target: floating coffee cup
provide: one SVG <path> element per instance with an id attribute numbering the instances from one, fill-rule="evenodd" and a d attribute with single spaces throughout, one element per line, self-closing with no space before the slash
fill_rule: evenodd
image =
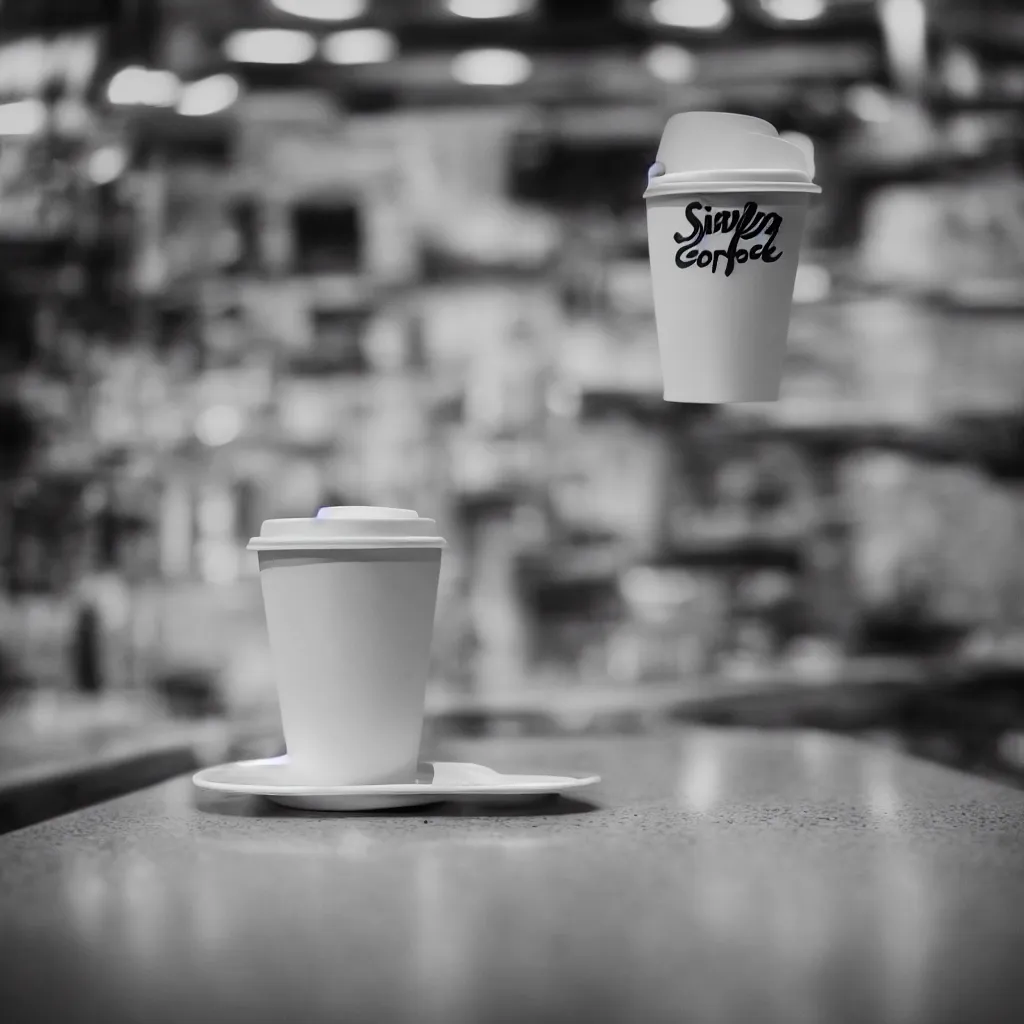
<path id="1" fill-rule="evenodd" d="M 811 179 L 803 151 L 781 138 L 768 122 L 748 116 L 713 112 L 691 112 L 674 115 L 666 124 L 645 194 L 655 310 L 665 400 L 677 402 L 718 403 L 778 400 L 798 258 L 810 195 L 821 191 Z"/>

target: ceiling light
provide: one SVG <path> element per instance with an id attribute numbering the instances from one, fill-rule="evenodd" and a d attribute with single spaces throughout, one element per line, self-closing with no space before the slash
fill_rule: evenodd
<path id="1" fill-rule="evenodd" d="M 195 423 L 195 435 L 205 445 L 215 447 L 228 444 L 240 435 L 243 427 L 242 415 L 238 409 L 229 405 L 215 405 L 200 411 Z"/>
<path id="2" fill-rule="evenodd" d="M 180 92 L 180 80 L 173 72 L 165 70 L 151 70 L 146 77 L 142 103 L 152 106 L 170 106 L 174 104 Z"/>
<path id="3" fill-rule="evenodd" d="M 943 61 L 941 74 L 949 91 L 958 97 L 969 98 L 980 96 L 984 88 L 984 78 L 976 57 L 968 50 L 955 46 L 946 55 Z"/>
<path id="4" fill-rule="evenodd" d="M 111 145 L 97 149 L 90 155 L 87 165 L 87 172 L 90 179 L 97 185 L 103 185 L 111 183 L 121 175 L 127 167 L 128 159 L 127 153 L 122 147 Z"/>
<path id="5" fill-rule="evenodd" d="M 159 107 L 174 106 L 180 91 L 180 81 L 172 71 L 151 69 L 137 66 L 129 66 L 118 71 L 110 80 L 107 91 L 108 102 L 115 105 L 137 105 Z"/>
<path id="6" fill-rule="evenodd" d="M 644 58 L 647 69 L 655 77 L 668 83 L 679 83 L 691 81 L 696 75 L 697 63 L 692 53 L 680 46 L 665 43 L 655 45 L 648 50 Z"/>
<path id="7" fill-rule="evenodd" d="M 761 5 L 770 16 L 779 21 L 812 21 L 822 16 L 827 8 L 826 0 L 761 0 Z"/>
<path id="8" fill-rule="evenodd" d="M 398 48 L 397 40 L 390 32 L 374 28 L 348 30 L 335 33 L 324 39 L 322 46 L 323 57 L 333 64 L 348 65 L 382 63 L 391 59 L 396 55 Z"/>
<path id="9" fill-rule="evenodd" d="M 460 82 L 471 85 L 496 86 L 509 86 L 522 83 L 531 75 L 532 63 L 529 57 L 519 51 L 503 49 L 480 49 L 462 52 L 453 59 L 451 69 L 453 77 Z"/>
<path id="10" fill-rule="evenodd" d="M 239 93 L 239 83 L 229 74 L 217 74 L 185 85 L 177 106 L 178 113 L 187 116 L 206 116 L 215 114 L 227 109 L 237 100 Z"/>
<path id="11" fill-rule="evenodd" d="M 316 43 L 313 37 L 306 32 L 286 29 L 254 29 L 236 31 L 226 38 L 223 49 L 229 59 L 238 63 L 288 64 L 304 63 L 315 55 Z"/>
<path id="12" fill-rule="evenodd" d="M 298 17 L 321 21 L 341 21 L 350 20 L 360 17 L 366 9 L 366 0 L 271 0 L 274 6 L 283 12 Z"/>
<path id="13" fill-rule="evenodd" d="M 448 10 L 454 15 L 461 17 L 473 19 L 494 19 L 510 17 L 520 14 L 532 7 L 532 0 L 447 0 Z"/>
<path id="14" fill-rule="evenodd" d="M 898 86 L 906 93 L 917 93 L 925 87 L 928 68 L 928 35 L 927 12 L 923 0 L 879 0 L 879 16 L 886 50 L 891 70 Z"/>
<path id="15" fill-rule="evenodd" d="M 730 22 L 732 15 L 732 9 L 728 0 L 654 0 L 650 9 L 651 16 L 658 22 L 675 27 L 710 30 L 722 28 Z"/>
<path id="16" fill-rule="evenodd" d="M 846 94 L 846 103 L 851 112 L 862 121 L 872 123 L 883 123 L 889 121 L 892 116 L 892 102 L 889 94 L 877 86 L 868 84 L 860 84 L 849 87 Z"/>
<path id="17" fill-rule="evenodd" d="M 137 66 L 130 66 L 120 70 L 113 76 L 108 84 L 107 91 L 108 100 L 114 104 L 132 104 L 137 103 L 140 89 L 144 89 L 148 70 Z"/>
<path id="18" fill-rule="evenodd" d="M 46 119 L 46 112 L 45 107 L 41 101 L 34 99 L 0 104 L 0 135 L 17 136 L 32 135 L 42 130 Z"/>

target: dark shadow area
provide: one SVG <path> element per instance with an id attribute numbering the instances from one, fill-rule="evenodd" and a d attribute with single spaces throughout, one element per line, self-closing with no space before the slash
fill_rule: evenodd
<path id="1" fill-rule="evenodd" d="M 194 750 L 188 748 L 146 753 L 109 763 L 99 763 L 83 768 L 71 769 L 35 780 L 0 787 L 0 835 L 155 785 L 182 773 L 194 771 L 199 767 Z"/>
<path id="2" fill-rule="evenodd" d="M 487 797 L 473 802 L 444 802 L 413 807 L 377 810 L 328 812 L 287 808 L 261 797 L 226 796 L 210 793 L 197 793 L 196 807 L 204 813 L 229 817 L 258 818 L 298 818 L 322 820 L 341 819 L 383 819 L 392 818 L 413 819 L 420 818 L 425 823 L 438 818 L 489 818 L 552 817 L 590 813 L 601 809 L 599 805 L 583 799 L 554 795 L 514 802 L 506 799 L 488 802 Z"/>

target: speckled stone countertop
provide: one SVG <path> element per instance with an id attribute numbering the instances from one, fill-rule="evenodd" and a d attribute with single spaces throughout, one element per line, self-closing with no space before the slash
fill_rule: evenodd
<path id="1" fill-rule="evenodd" d="M 443 807 L 345 817 L 288 812 L 252 799 L 198 794 L 185 777 L 0 838 L 0 1018 L 7 1024 L 41 1021 L 164 1022 L 477 1022 L 590 1021 L 794 1024 L 1024 1021 L 1024 794 L 882 749 L 823 734 L 692 728 L 643 737 L 473 741 L 447 745 L 443 752 L 506 769 L 597 770 L 606 780 L 583 801 L 556 801 L 514 810 Z"/>
<path id="2" fill-rule="evenodd" d="M 190 770 L 240 754 L 262 736 L 273 735 L 275 714 L 236 721 L 221 719 L 182 721 L 167 718 L 142 705 L 105 699 L 81 700 L 58 698 L 53 701 L 40 699 L 0 710 L 0 834 L 60 815 L 98 801 L 122 795 Z"/>

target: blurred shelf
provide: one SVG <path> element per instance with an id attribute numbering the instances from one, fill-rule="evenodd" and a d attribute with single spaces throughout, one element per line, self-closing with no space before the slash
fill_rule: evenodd
<path id="1" fill-rule="evenodd" d="M 993 94 L 974 97 L 956 97 L 945 95 L 934 95 L 927 100 L 928 107 L 934 114 L 954 116 L 967 113 L 975 114 L 996 113 L 1020 114 L 1022 101 L 1020 96 Z"/>
<path id="2" fill-rule="evenodd" d="M 788 442 L 825 455 L 843 454 L 865 448 L 876 448 L 897 451 L 932 459 L 945 460 L 961 458 L 966 454 L 963 443 L 945 426 L 916 426 L 893 423 L 843 422 L 805 424 L 773 422 L 767 419 L 743 419 L 718 417 L 705 427 L 698 428 L 699 436 L 714 440 L 730 440 L 745 441 L 766 439 Z"/>
<path id="3" fill-rule="evenodd" d="M 917 659 L 859 659 L 843 664 L 834 672 L 812 677 L 796 669 L 774 668 L 745 677 L 697 676 L 671 681 L 613 685 L 586 684 L 542 687 L 525 686 L 503 692 L 480 694 L 450 694 L 436 689 L 429 692 L 427 710 L 435 727 L 490 724 L 517 720 L 529 724 L 544 722 L 559 731 L 581 731 L 604 723 L 621 725 L 631 718 L 638 726 L 649 727 L 675 718 L 720 719 L 743 713 L 758 718 L 762 725 L 782 724 L 800 716 L 826 716 L 830 710 L 847 720 L 854 716 L 875 718 L 901 694 L 918 690 L 933 677 L 929 664 Z"/>
<path id="4" fill-rule="evenodd" d="M 1024 480 L 1024 409 L 1012 410 L 990 410 L 958 413 L 950 418 L 950 427 L 960 438 L 967 458 L 979 465 L 992 477 L 1006 481 Z"/>
<path id="5" fill-rule="evenodd" d="M 783 536 L 753 533 L 735 537 L 695 537 L 677 541 L 645 564 L 658 568 L 772 568 L 796 571 L 802 566 L 803 550 L 810 536 L 810 532 L 797 535 Z"/>
<path id="6" fill-rule="evenodd" d="M 720 417 L 698 428 L 697 436 L 712 442 L 732 441 L 745 442 L 768 440 L 790 443 L 816 455 L 834 458 L 865 449 L 893 451 L 935 462 L 961 462 L 976 466 L 993 478 L 1003 480 L 1024 480 L 1024 410 L 965 410 L 948 414 L 941 423 L 923 426 L 876 423 L 843 422 L 804 424 L 786 424 L 764 419 L 732 419 Z"/>
<path id="7" fill-rule="evenodd" d="M 860 613 L 858 632 L 858 649 L 862 654 L 878 656 L 893 656 L 900 654 L 932 659 L 955 657 L 965 641 L 976 630 L 976 624 L 959 622 L 899 617 L 895 613 L 879 614 L 865 610 Z"/>
<path id="8" fill-rule="evenodd" d="M 504 516 L 522 504 L 532 493 L 527 486 L 519 487 L 518 486 L 496 487 L 469 491 L 465 490 L 452 494 L 452 507 L 464 520 L 480 520 L 495 516 Z"/>
<path id="9" fill-rule="evenodd" d="M 753 531 L 733 536 L 703 536 L 679 537 L 654 553 L 645 553 L 632 550 L 624 545 L 602 545 L 576 551 L 558 550 L 537 555 L 527 554 L 520 557 L 520 566 L 535 588 L 557 588 L 590 584 L 596 586 L 616 584 L 623 572 L 637 565 L 654 569 L 749 568 L 774 568 L 795 571 L 802 565 L 804 547 L 815 532 L 809 529 L 798 533 L 773 533 Z"/>
<path id="10" fill-rule="evenodd" d="M 966 153 L 937 151 L 896 159 L 864 159 L 861 155 L 854 153 L 847 156 L 846 167 L 850 176 L 864 182 L 879 185 L 921 183 L 941 181 L 972 171 L 990 167 L 992 158 L 989 153 Z"/>
<path id="11" fill-rule="evenodd" d="M 494 283 L 508 286 L 516 282 L 530 283 L 548 280 L 554 265 L 554 256 L 540 261 L 504 262 L 483 262 L 427 248 L 423 255 L 422 286 L 450 284 L 465 285 Z"/>
<path id="12" fill-rule="evenodd" d="M 0 270 L 10 271 L 27 290 L 34 291 L 52 288 L 52 282 L 49 278 L 39 275 L 39 271 L 64 264 L 76 243 L 73 235 L 39 236 L 18 236 L 0 232 Z"/>
<path id="13" fill-rule="evenodd" d="M 687 423 L 712 415 L 716 407 L 692 403 L 666 402 L 660 390 L 584 386 L 580 389 L 580 419 L 591 420 L 612 415 L 626 416 L 643 422 L 665 424 Z"/>
<path id="14" fill-rule="evenodd" d="M 934 294 L 932 300 L 935 306 L 946 312 L 976 314 L 1016 314 L 1024 312 L 1024 289 L 1019 279 L 1012 281 L 982 280 L 952 285 Z"/>
<path id="15" fill-rule="evenodd" d="M 495 693 L 453 694 L 433 687 L 428 694 L 429 731 L 434 735 L 504 733 L 509 729 L 563 735 L 589 731 L 623 732 L 652 730 L 674 720 L 765 728 L 811 727 L 847 731 L 903 731 L 927 728 L 966 733 L 981 728 L 995 734 L 1024 722 L 1024 662 L 990 663 L 967 659 L 896 656 L 852 658 L 821 672 L 798 666 L 778 666 L 737 675 L 690 676 L 667 682 L 604 684 L 567 680 L 545 686 L 524 685 Z"/>
<path id="16" fill-rule="evenodd" d="M 582 547 L 576 550 L 566 548 L 524 553 L 519 557 L 519 564 L 522 571 L 534 585 L 568 585 L 576 583 L 603 583 L 616 581 L 623 570 L 636 562 L 638 556 L 624 545 L 613 543 Z"/>
<path id="17" fill-rule="evenodd" d="M 872 278 L 859 271 L 850 273 L 848 279 L 837 284 L 831 296 L 819 305 L 827 307 L 842 302 L 853 302 L 865 298 L 889 298 L 929 307 L 943 314 L 983 314 L 1016 313 L 1024 311 L 1024 300 L 1019 279 L 1005 280 L 978 279 L 974 281 L 896 282 Z"/>

